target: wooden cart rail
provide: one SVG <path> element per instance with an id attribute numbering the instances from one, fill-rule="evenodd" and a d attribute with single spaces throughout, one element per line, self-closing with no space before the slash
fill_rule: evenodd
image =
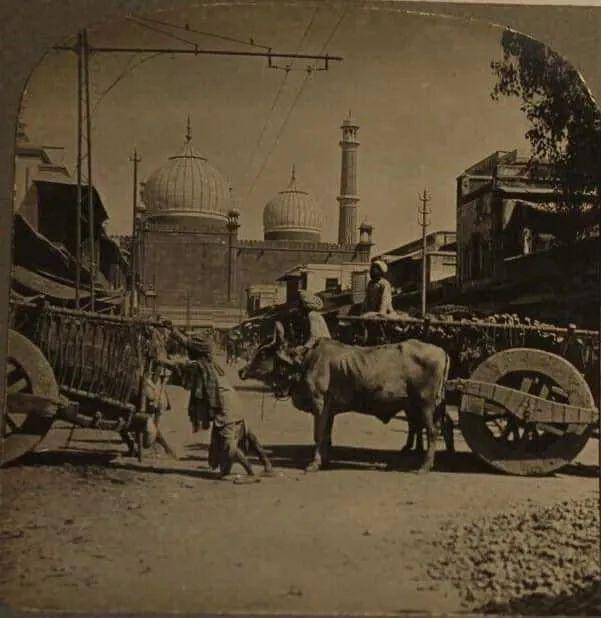
<path id="1" fill-rule="evenodd" d="M 154 322 L 54 307 L 47 305 L 41 306 L 29 303 L 14 303 L 12 307 L 15 327 L 40 349 L 50 364 L 60 391 L 67 397 L 92 406 L 100 405 L 109 416 L 132 416 L 135 412 L 141 376 L 148 358 L 148 339 L 147 326 L 158 326 Z"/>
<path id="2" fill-rule="evenodd" d="M 468 319 L 458 320 L 444 320 L 436 318 L 391 317 L 389 318 L 382 317 L 346 316 L 340 316 L 335 319 L 340 323 L 343 322 L 393 324 L 408 324 L 424 326 L 424 324 L 437 327 L 472 327 L 478 329 L 487 329 L 507 331 L 518 331 L 544 333 L 564 335 L 568 332 L 568 328 L 545 325 L 522 324 L 524 323 L 512 324 L 480 320 L 472 320 Z M 578 336 L 584 337 L 599 338 L 601 331 L 582 329 L 577 329 L 573 332 Z"/>

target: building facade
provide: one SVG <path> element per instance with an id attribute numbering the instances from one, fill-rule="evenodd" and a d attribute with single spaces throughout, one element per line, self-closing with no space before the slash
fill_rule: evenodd
<path id="1" fill-rule="evenodd" d="M 513 151 L 495 153 L 466 170 L 457 180 L 457 247 L 458 261 L 457 278 L 461 300 L 473 307 L 487 311 L 508 311 L 560 323 L 575 322 L 582 326 L 598 327 L 599 284 L 598 223 L 592 219 L 588 224 L 586 207 L 578 239 L 568 244 L 561 242 L 562 226 L 566 226 L 566 216 L 557 206 L 558 194 L 552 183 L 531 172 L 529 157 Z"/>
<path id="2" fill-rule="evenodd" d="M 311 263 L 336 264 L 369 262 L 371 247 L 371 229 L 358 240 L 346 228 L 356 225 L 357 196 L 352 195 L 355 217 L 346 217 L 344 242 L 324 242 L 321 237 L 324 216 L 317 202 L 303 187 L 293 167 L 288 184 L 266 204 L 263 213 L 264 240 L 247 240 L 239 237 L 239 212 L 234 206 L 229 185 L 219 171 L 194 149 L 189 129 L 183 151 L 153 173 L 143 185 L 142 199 L 146 209 L 140 228 L 139 243 L 141 304 L 146 312 L 159 314 L 181 324 L 200 325 L 209 322 L 218 327 L 234 326 L 246 315 L 249 291 L 257 286 L 273 286 L 281 273 L 299 264 Z M 356 192 L 356 155 L 350 158 L 345 154 L 347 145 L 344 137 L 348 121 L 343 122 L 341 196 L 351 189 Z M 352 124 L 353 136 L 359 128 Z M 341 214 L 349 212 L 341 207 Z"/>

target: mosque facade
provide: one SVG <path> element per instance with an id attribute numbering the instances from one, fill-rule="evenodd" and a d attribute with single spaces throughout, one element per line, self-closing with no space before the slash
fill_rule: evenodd
<path id="1" fill-rule="evenodd" d="M 342 156 L 339 204 L 339 233 L 337 242 L 325 242 L 321 237 L 324 217 L 318 201 L 304 189 L 293 167 L 289 182 L 263 207 L 263 240 L 246 240 L 240 237 L 239 212 L 234 206 L 229 185 L 219 171 L 193 147 L 189 127 L 182 152 L 171 157 L 142 184 L 141 198 L 145 208 L 139 226 L 138 238 L 140 304 L 142 311 L 171 319 L 176 324 L 193 326 L 211 323 L 221 328 L 238 323 L 245 315 L 247 290 L 254 286 L 274 283 L 285 271 L 303 264 L 368 264 L 372 245 L 372 226 L 364 222 L 357 230 L 357 172 L 358 126 L 348 117 L 342 124 Z"/>

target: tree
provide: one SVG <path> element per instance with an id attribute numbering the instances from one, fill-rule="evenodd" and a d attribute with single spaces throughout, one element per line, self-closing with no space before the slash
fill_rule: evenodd
<path id="1" fill-rule="evenodd" d="M 525 135 L 532 147 L 530 167 L 534 176 L 544 176 L 554 186 L 559 196 L 555 208 L 566 215 L 566 235 L 572 238 L 583 223 L 583 217 L 598 216 L 601 197 L 601 112 L 576 69 L 561 56 L 536 40 L 507 29 L 502 36 L 503 60 L 491 62 L 491 68 L 498 78 L 491 95 L 494 101 L 503 96 L 512 96 L 521 98 L 521 108 L 532 125 Z"/>

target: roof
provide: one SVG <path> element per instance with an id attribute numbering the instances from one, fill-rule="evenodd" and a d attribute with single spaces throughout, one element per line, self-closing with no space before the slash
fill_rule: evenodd
<path id="1" fill-rule="evenodd" d="M 64 285 L 25 268 L 17 265 L 12 267 L 11 276 L 14 284 L 23 290 L 37 294 L 41 294 L 55 300 L 75 300 L 75 288 L 70 286 Z M 90 293 L 80 290 L 80 297 L 83 299 L 88 297 Z"/>
<path id="2" fill-rule="evenodd" d="M 67 204 L 75 209 L 77 202 L 77 181 L 69 177 L 65 177 L 52 174 L 47 177 L 34 179 L 34 183 L 39 189 L 38 193 L 40 201 L 44 201 L 47 196 L 51 202 L 50 194 L 57 194 Z M 96 223 L 100 224 L 109 218 L 108 213 L 96 188 L 93 186 L 94 214 Z M 87 202 L 88 194 L 87 185 L 83 185 L 82 198 L 83 212 L 84 218 L 87 207 Z M 56 203 L 48 204 L 49 207 L 56 207 Z"/>
<path id="3" fill-rule="evenodd" d="M 504 193 L 533 194 L 539 194 L 552 195 L 557 194 L 557 190 L 552 187 L 548 187 L 539 185 L 533 185 L 532 183 L 512 182 L 509 183 L 498 181 L 495 186 L 496 189 Z"/>

